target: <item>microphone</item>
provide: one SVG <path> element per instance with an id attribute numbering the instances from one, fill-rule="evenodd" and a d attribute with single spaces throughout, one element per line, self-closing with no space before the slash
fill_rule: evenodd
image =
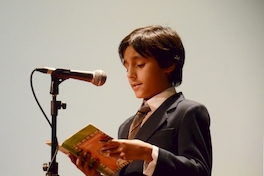
<path id="1" fill-rule="evenodd" d="M 35 70 L 46 74 L 50 74 L 55 77 L 58 78 L 66 79 L 70 78 L 84 81 L 89 82 L 97 86 L 100 86 L 104 84 L 106 80 L 107 77 L 104 71 L 100 70 L 90 71 L 82 71 L 65 69 L 55 68 L 44 67 L 42 68 L 36 68 Z"/>

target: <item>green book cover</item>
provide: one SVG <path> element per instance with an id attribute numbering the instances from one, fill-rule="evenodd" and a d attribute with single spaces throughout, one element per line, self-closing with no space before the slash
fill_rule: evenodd
<path id="1" fill-rule="evenodd" d="M 71 153 L 76 156 L 78 156 L 79 151 L 86 151 L 91 153 L 92 158 L 97 158 L 101 161 L 97 169 L 98 171 L 104 175 L 108 176 L 112 176 L 113 175 L 119 170 L 126 165 L 130 163 L 130 161 L 125 160 L 118 158 L 112 157 L 101 151 L 102 148 L 104 144 L 102 141 L 104 141 L 112 139 L 114 139 L 93 125 L 92 124 L 88 124 L 88 125 L 76 133 L 71 136 L 60 145 L 59 148 L 60 151 L 66 154 L 70 152 Z M 51 145 L 48 141 L 47 144 Z"/>

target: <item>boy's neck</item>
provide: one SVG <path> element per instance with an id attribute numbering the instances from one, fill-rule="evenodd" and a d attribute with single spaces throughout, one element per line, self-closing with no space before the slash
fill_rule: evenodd
<path id="1" fill-rule="evenodd" d="M 155 97 L 161 95 L 162 97 L 162 94 L 166 94 L 168 92 L 170 94 L 174 94 L 178 92 L 176 91 L 175 87 L 171 86 L 172 87 L 167 88 L 160 92 L 152 96 L 153 97 L 143 99 L 143 101 L 147 101 L 154 98 Z"/>

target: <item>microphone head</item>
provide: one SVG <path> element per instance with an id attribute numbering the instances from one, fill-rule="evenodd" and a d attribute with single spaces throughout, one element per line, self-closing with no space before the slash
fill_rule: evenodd
<path id="1" fill-rule="evenodd" d="M 94 85 L 99 86 L 103 85 L 105 82 L 107 77 L 105 72 L 101 70 L 95 70 L 94 72 L 94 76 L 92 82 Z"/>

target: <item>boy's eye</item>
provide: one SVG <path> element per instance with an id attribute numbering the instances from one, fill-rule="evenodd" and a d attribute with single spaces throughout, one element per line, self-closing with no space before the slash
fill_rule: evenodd
<path id="1" fill-rule="evenodd" d="M 145 62 L 144 64 L 138 64 L 137 67 L 141 68 L 145 66 Z"/>

